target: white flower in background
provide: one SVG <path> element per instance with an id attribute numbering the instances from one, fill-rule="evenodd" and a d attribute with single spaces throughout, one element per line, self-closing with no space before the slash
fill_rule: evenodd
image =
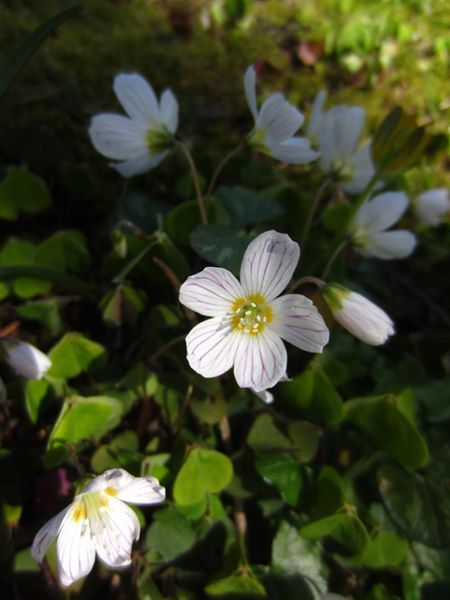
<path id="1" fill-rule="evenodd" d="M 305 137 L 293 137 L 303 123 L 305 117 L 279 93 L 273 94 L 265 100 L 260 110 L 258 111 L 256 99 L 256 75 L 254 67 L 250 65 L 244 76 L 244 85 L 247 101 L 255 121 L 255 127 L 249 137 L 249 144 L 261 152 L 284 162 L 294 164 L 306 164 L 316 159 L 319 155 L 311 149 L 309 140 Z"/>
<path id="2" fill-rule="evenodd" d="M 100 154 L 117 162 L 111 164 L 124 178 L 143 173 L 157 166 L 167 155 L 178 126 L 178 103 L 172 92 L 168 89 L 164 91 L 159 102 L 151 85 L 138 73 L 120 74 L 115 77 L 113 90 L 128 116 L 107 113 L 94 116 L 90 124 L 89 133 L 93 145 Z"/>
<path id="3" fill-rule="evenodd" d="M 130 566 L 132 544 L 140 536 L 140 524 L 134 512 L 125 502 L 138 505 L 149 505 L 163 502 L 165 498 L 165 490 L 154 477 L 134 477 L 122 469 L 112 469 L 93 479 L 75 499 L 72 503 L 43 526 L 36 535 L 31 548 L 32 557 L 41 563 L 52 541 L 57 537 L 57 558 L 59 577 L 62 586 L 68 586 L 88 574 L 93 567 L 96 553 L 102 562 L 113 568 Z"/>
<path id="4" fill-rule="evenodd" d="M 27 379 L 40 380 L 46 373 L 51 365 L 51 361 L 46 355 L 31 344 L 8 337 L 0 341 L 0 351 L 10 368 L 18 375 Z"/>
<path id="5" fill-rule="evenodd" d="M 307 128 L 307 133 L 310 139 L 320 149 L 320 167 L 326 173 L 344 190 L 353 195 L 362 192 L 372 178 L 375 172 L 371 156 L 370 143 L 359 147 L 359 142 L 364 125 L 365 113 L 363 108 L 357 106 L 337 105 L 323 113 L 323 107 L 327 94 L 322 90 L 315 99 Z"/>
<path id="6" fill-rule="evenodd" d="M 437 226 L 443 222 L 444 218 L 450 210 L 450 198 L 449 191 L 444 188 L 437 188 L 422 193 L 416 196 L 412 202 L 413 209 L 418 219 L 425 224 L 431 226 Z"/>
<path id="7" fill-rule="evenodd" d="M 330 309 L 336 321 L 354 336 L 367 344 L 376 346 L 385 343 L 389 336 L 394 335 L 394 324 L 388 315 L 376 305 L 360 294 L 352 291 L 338 284 L 333 283 L 325 286 L 322 290 L 322 294 Z"/>
<path id="8" fill-rule="evenodd" d="M 387 260 L 405 258 L 412 253 L 416 245 L 416 238 L 413 233 L 403 230 L 386 231 L 399 220 L 404 213 L 409 203 L 408 197 L 402 192 L 387 192 L 378 195 L 366 201 L 359 209 L 350 227 L 350 231 L 356 250 L 365 257 L 374 257 Z"/>
<path id="9" fill-rule="evenodd" d="M 188 362 L 195 371 L 205 377 L 220 376 L 234 366 L 234 375 L 239 386 L 252 389 L 256 393 L 272 387 L 286 375 L 287 353 L 282 338 L 304 351 L 320 353 L 328 341 L 329 333 L 322 317 L 311 301 L 302 295 L 290 294 L 278 297 L 290 281 L 299 259 L 300 247 L 286 235 L 272 230 L 260 235 L 249 244 L 243 258 L 240 273 L 240 283 L 232 273 L 223 268 L 209 267 L 187 279 L 180 289 L 180 302 L 201 315 L 212 317 L 194 327 L 186 338 Z"/>

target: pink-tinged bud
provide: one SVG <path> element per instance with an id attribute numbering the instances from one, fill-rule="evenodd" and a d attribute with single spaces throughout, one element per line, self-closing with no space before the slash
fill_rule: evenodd
<path id="1" fill-rule="evenodd" d="M 2 342 L 2 347 L 4 358 L 11 369 L 19 376 L 29 379 L 38 380 L 42 378 L 51 366 L 51 361 L 47 356 L 31 344 L 10 338 L 5 338 Z"/>

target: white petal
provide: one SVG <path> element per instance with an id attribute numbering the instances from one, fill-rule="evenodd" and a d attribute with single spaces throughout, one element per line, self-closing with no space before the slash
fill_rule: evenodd
<path id="1" fill-rule="evenodd" d="M 415 199 L 413 205 L 415 213 L 418 219 L 424 223 L 431 226 L 437 226 L 442 222 L 443 218 L 450 210 L 450 202 L 449 191 L 444 188 L 438 188 L 419 194 Z"/>
<path id="2" fill-rule="evenodd" d="M 96 150 L 105 157 L 117 160 L 127 160 L 135 158 L 143 154 L 148 153 L 145 137 L 146 131 L 137 124 L 127 117 L 121 115 L 105 113 L 92 117 L 89 133 L 92 143 Z"/>
<path id="3" fill-rule="evenodd" d="M 321 130 L 323 114 L 323 107 L 327 96 L 326 92 L 323 90 L 316 95 L 312 108 L 306 131 L 309 138 L 316 144 L 318 144 Z"/>
<path id="4" fill-rule="evenodd" d="M 246 295 L 261 294 L 268 303 L 278 296 L 288 284 L 296 268 L 300 254 L 300 246 L 287 235 L 271 230 L 260 235 L 249 244 L 244 255 L 241 267 L 240 278 L 242 287 Z"/>
<path id="5" fill-rule="evenodd" d="M 409 201 L 405 193 L 401 192 L 385 192 L 374 197 L 362 205 L 354 219 L 355 226 L 362 226 L 371 234 L 385 231 L 399 220 L 407 208 Z"/>
<path id="6" fill-rule="evenodd" d="M 165 490 L 154 477 L 135 477 L 123 469 L 110 469 L 93 479 L 83 490 L 83 494 L 91 492 L 106 492 L 111 496 L 123 501 L 138 504 L 153 504 L 163 502 L 165 498 Z"/>
<path id="7" fill-rule="evenodd" d="M 248 67 L 248 68 L 244 76 L 244 88 L 247 102 L 254 118 L 255 122 L 256 122 L 258 114 L 257 108 L 256 97 L 256 74 L 253 65 Z"/>
<path id="8" fill-rule="evenodd" d="M 371 144 L 367 143 L 358 150 L 348 159 L 347 163 L 352 171 L 352 176 L 349 182 L 340 182 L 339 186 L 347 192 L 351 194 L 359 194 L 365 189 L 375 172 L 371 155 Z"/>
<path id="9" fill-rule="evenodd" d="M 269 404 L 273 403 L 274 398 L 273 394 L 266 389 L 258 392 L 252 389 L 252 392 L 257 396 L 264 402 L 267 404 Z"/>
<path id="10" fill-rule="evenodd" d="M 123 177 L 130 177 L 136 175 L 142 174 L 153 168 L 157 167 L 168 154 L 169 150 L 153 156 L 152 157 L 146 149 L 145 153 L 135 158 L 123 162 L 111 163 L 111 166 Z"/>
<path id="11" fill-rule="evenodd" d="M 293 136 L 302 124 L 304 119 L 303 115 L 297 109 L 284 99 L 282 95 L 278 93 L 270 96 L 263 104 L 256 120 L 256 126 L 264 130 L 270 142 L 281 142 Z"/>
<path id="12" fill-rule="evenodd" d="M 242 388 L 250 388 L 256 392 L 260 392 L 275 385 L 286 373 L 287 361 L 287 353 L 284 345 L 280 337 L 275 333 L 266 327 L 262 333 L 257 335 L 252 335 L 240 334 L 241 340 L 237 349 L 234 370 L 234 374 L 238 385 Z"/>
<path id="13" fill-rule="evenodd" d="M 161 97 L 160 104 L 160 110 L 161 122 L 166 126 L 170 133 L 174 134 L 178 127 L 178 103 L 174 95 L 170 89 L 166 89 L 163 93 Z"/>
<path id="14" fill-rule="evenodd" d="M 274 319 L 269 327 L 275 331 L 279 336 L 288 342 L 301 349 L 309 352 L 320 353 L 329 340 L 329 331 L 321 315 L 310 299 L 301 295 L 295 294 L 287 294 L 276 299 L 271 303 Z"/>
<path id="15" fill-rule="evenodd" d="M 322 155 L 323 162 L 322 168 L 327 171 L 330 169 L 332 161 L 337 160 L 342 160 L 349 157 L 355 152 L 363 127 L 365 116 L 365 110 L 359 107 L 352 107 L 344 105 L 340 105 L 332 108 L 324 114 L 324 121 L 320 137 L 320 148 Z"/>
<path id="16" fill-rule="evenodd" d="M 244 295 L 242 288 L 238 281 L 231 272 L 223 268 L 213 267 L 207 267 L 201 272 L 188 278 L 182 285 L 180 289 L 179 298 L 180 302 L 192 310 L 204 316 L 217 316 L 222 315 L 230 311 L 233 303 Z"/>
<path id="17" fill-rule="evenodd" d="M 92 538 L 91 524 L 88 518 L 79 518 L 73 517 L 80 506 L 80 499 L 72 504 L 64 519 L 57 538 L 57 555 L 59 578 L 62 585 L 66 587 L 88 574 L 91 570 L 94 564 L 95 558 L 95 551 L 94 542 Z"/>
<path id="18" fill-rule="evenodd" d="M 367 238 L 364 246 L 355 248 L 363 255 L 369 257 L 374 257 L 387 260 L 394 259 L 400 259 L 408 257 L 413 251 L 417 242 L 415 235 L 408 231 L 402 230 L 395 230 L 373 234 Z"/>
<path id="19" fill-rule="evenodd" d="M 70 505 L 61 511 L 40 528 L 35 537 L 31 549 L 31 556 L 37 561 L 41 563 L 48 549 L 52 542 L 58 534 L 60 528 L 66 513 L 72 507 Z"/>
<path id="20" fill-rule="evenodd" d="M 221 375 L 227 371 L 232 367 L 235 360 L 236 352 L 240 334 L 231 331 L 229 323 L 225 317 L 217 317 L 207 320 L 194 327 L 188 335 L 186 339 L 187 353 L 187 359 L 192 369 L 204 377 L 213 377 Z"/>
<path id="21" fill-rule="evenodd" d="M 131 551 L 133 542 L 139 538 L 140 532 L 140 524 L 133 510 L 121 501 L 114 498 L 108 498 L 108 505 L 100 509 L 91 521 L 96 540 L 96 550 L 99 557 L 105 564 L 111 567 L 124 567 L 129 565 L 131 561 Z"/>
<path id="22" fill-rule="evenodd" d="M 132 120 L 140 124 L 147 130 L 152 122 L 161 120 L 158 102 L 152 87 L 142 76 L 136 73 L 129 74 L 120 74 L 115 77 L 113 88 L 116 95 L 119 101 Z"/>
<path id="23" fill-rule="evenodd" d="M 34 346 L 28 343 L 24 342 L 9 337 L 2 340 L 2 346 L 5 352 L 5 358 L 10 368 L 18 375 L 27 379 L 38 380 L 42 378 L 51 366 L 51 361 L 47 356 Z"/>
<path id="24" fill-rule="evenodd" d="M 271 152 L 271 155 L 281 161 L 291 164 L 306 164 L 318 158 L 319 154 L 311 149 L 309 139 L 302 137 L 292 137 L 280 143 L 276 142 L 271 144 L 270 140 L 265 141 Z"/>

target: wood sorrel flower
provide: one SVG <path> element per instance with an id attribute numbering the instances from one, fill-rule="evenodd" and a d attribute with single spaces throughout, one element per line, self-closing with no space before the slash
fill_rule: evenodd
<path id="1" fill-rule="evenodd" d="M 412 207 L 417 218 L 423 223 L 430 226 L 437 226 L 442 223 L 445 217 L 450 210 L 450 198 L 449 191 L 444 188 L 437 188 L 422 193 L 416 196 L 412 202 Z"/>
<path id="2" fill-rule="evenodd" d="M 376 305 L 360 294 L 352 291 L 338 284 L 333 283 L 325 286 L 322 290 L 322 294 L 337 322 L 353 335 L 357 338 L 369 345 L 379 345 L 385 343 L 388 337 L 394 333 L 394 326 L 392 321 L 386 313 Z"/>
<path id="3" fill-rule="evenodd" d="M 107 113 L 94 116 L 89 127 L 89 135 L 96 150 L 105 157 L 117 160 L 112 165 L 124 178 L 143 173 L 157 166 L 167 155 L 178 126 L 178 103 L 172 92 L 168 89 L 163 92 L 159 103 L 152 87 L 140 74 L 131 74 L 120 74 L 115 77 L 113 88 L 118 99 L 128 116 Z"/>
<path id="4" fill-rule="evenodd" d="M 133 542 L 140 537 L 140 524 L 133 510 L 127 506 L 125 502 L 140 505 L 153 504 L 163 502 L 165 498 L 165 490 L 154 477 L 134 477 L 122 469 L 112 469 L 93 479 L 75 499 L 72 503 L 43 526 L 36 535 L 31 548 L 31 554 L 36 561 L 42 561 L 53 539 L 57 538 L 57 557 L 59 577 L 62 586 L 68 586 L 88 574 L 93 567 L 96 553 L 102 562 L 113 568 L 127 567 L 131 561 L 130 555 Z"/>
<path id="5" fill-rule="evenodd" d="M 18 375 L 27 379 L 38 380 L 42 378 L 51 366 L 51 362 L 49 358 L 37 348 L 30 344 L 16 339 L 7 337 L 0 341 L 0 351 L 10 368 Z"/>
<path id="6" fill-rule="evenodd" d="M 374 197 L 363 204 L 356 214 L 350 227 L 350 231 L 355 248 L 362 255 L 368 257 L 374 257 L 387 260 L 405 258 L 412 253 L 416 245 L 416 238 L 413 233 L 405 230 L 385 231 L 399 220 L 405 211 L 409 203 L 408 198 L 403 192 L 385 192 Z"/>
<path id="7" fill-rule="evenodd" d="M 322 317 L 310 300 L 302 295 L 290 294 L 278 297 L 290 281 L 299 259 L 300 251 L 298 244 L 290 239 L 288 235 L 271 230 L 260 235 L 249 244 L 243 258 L 240 273 L 240 283 L 231 272 L 223 268 L 209 267 L 187 279 L 180 289 L 180 302 L 200 314 L 211 318 L 194 327 L 186 338 L 188 362 L 193 369 L 204 377 L 220 376 L 234 366 L 234 375 L 239 386 L 259 392 L 271 387 L 286 375 L 287 353 L 282 338 L 304 351 L 320 353 L 328 341 L 329 333 Z"/>
<path id="8" fill-rule="evenodd" d="M 257 109 L 256 94 L 256 75 L 254 67 L 249 66 L 244 76 L 244 86 L 247 101 L 255 121 L 255 127 L 249 137 L 249 143 L 257 150 L 284 162 L 295 164 L 306 164 L 316 159 L 319 155 L 311 149 L 309 140 L 305 137 L 294 137 L 295 132 L 300 128 L 304 120 L 304 116 L 279 93 L 272 94 L 263 104 L 260 110 Z"/>
<path id="9" fill-rule="evenodd" d="M 323 113 L 323 107 L 327 94 L 323 91 L 316 96 L 307 128 L 307 133 L 310 139 L 320 149 L 320 167 L 326 173 L 343 189 L 349 193 L 356 194 L 363 191 L 375 173 L 371 155 L 370 142 L 358 148 L 366 114 L 363 108 L 357 106 L 337 105 Z"/>

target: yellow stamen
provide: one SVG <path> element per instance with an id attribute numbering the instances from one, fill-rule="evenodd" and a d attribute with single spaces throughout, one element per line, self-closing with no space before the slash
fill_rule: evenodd
<path id="1" fill-rule="evenodd" d="M 105 492 L 105 493 L 113 497 L 117 495 L 117 490 L 114 488 L 109 486 L 104 490 Z"/>
<path id="2" fill-rule="evenodd" d="M 245 333 L 251 335 L 257 335 L 263 332 L 265 325 L 269 324 L 273 319 L 273 313 L 270 305 L 266 304 L 265 298 L 260 294 L 253 294 L 243 298 L 239 298 L 234 301 L 231 308 L 232 317 L 231 318 L 231 327 L 233 331 L 240 333 Z"/>

